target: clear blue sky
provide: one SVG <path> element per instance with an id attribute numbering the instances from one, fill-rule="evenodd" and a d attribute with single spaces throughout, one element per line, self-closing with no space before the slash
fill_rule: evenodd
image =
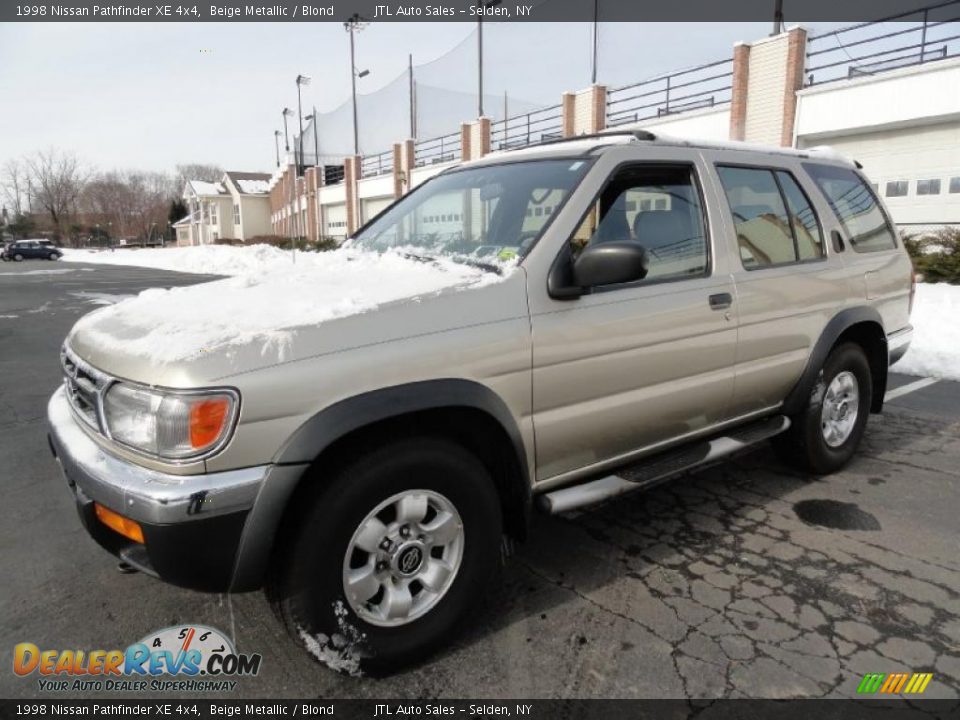
<path id="1" fill-rule="evenodd" d="M 302 72 L 314 78 L 304 94 L 304 112 L 315 103 L 322 112 L 338 105 L 349 97 L 348 39 L 341 25 L 334 23 L 195 23 L 172 24 L 105 23 L 0 24 L 0 162 L 38 149 L 54 146 L 76 152 L 88 165 L 99 168 L 172 169 L 176 163 L 212 162 L 230 169 L 271 171 L 274 165 L 273 130 L 282 128 L 280 110 L 286 105 L 296 108 L 295 76 Z M 485 23 L 486 90 L 546 104 L 557 103 L 561 91 L 585 88 L 590 82 L 590 23 L 524 24 Z M 735 40 L 757 40 L 769 32 L 769 23 L 602 24 L 599 81 L 617 85 L 728 56 Z M 363 92 L 377 89 L 405 71 L 409 51 L 417 65 L 444 56 L 430 68 L 433 81 L 468 92 L 476 92 L 475 47 L 469 43 L 452 55 L 444 55 L 474 31 L 474 23 L 381 23 L 370 25 L 357 36 L 358 65 L 372 74 L 360 81 Z M 397 140 L 404 136 L 407 128 L 397 128 Z"/>

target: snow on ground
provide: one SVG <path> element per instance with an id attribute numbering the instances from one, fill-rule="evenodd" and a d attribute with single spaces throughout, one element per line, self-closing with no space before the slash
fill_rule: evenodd
<path id="1" fill-rule="evenodd" d="M 911 320 L 915 332 L 910 348 L 902 359 L 892 367 L 892 371 L 907 374 L 942 378 L 960 381 L 960 287 L 943 283 L 933 284 L 919 283 L 917 289 Z"/>
<path id="2" fill-rule="evenodd" d="M 315 325 L 331 319 L 365 312 L 391 301 L 428 296 L 449 287 L 476 287 L 501 280 L 503 276 L 447 260 L 432 262 L 417 261 L 394 251 L 381 254 L 345 249 L 320 253 L 298 253 L 296 265 L 292 263 L 290 254 L 265 245 L 249 247 L 209 246 L 201 247 L 135 252 L 171 269 L 184 269 L 179 263 L 169 264 L 168 259 L 177 259 L 200 272 L 231 272 L 235 277 L 197 285 L 167 289 L 153 288 L 87 315 L 76 323 L 74 332 L 83 333 L 87 341 L 118 352 L 134 354 L 160 362 L 188 359 L 221 347 L 260 343 L 263 353 L 275 352 L 281 360 L 297 327 Z M 108 258 L 120 255 L 121 251 L 100 254 Z"/>
<path id="3" fill-rule="evenodd" d="M 62 261 L 134 266 L 201 274 L 236 275 L 264 270 L 271 267 L 290 269 L 293 263 L 292 253 L 267 245 L 260 244 L 247 246 L 209 245 L 194 247 L 186 247 L 97 250 L 64 249 Z M 310 263 L 309 258 L 317 253 L 296 253 L 297 264 Z"/>

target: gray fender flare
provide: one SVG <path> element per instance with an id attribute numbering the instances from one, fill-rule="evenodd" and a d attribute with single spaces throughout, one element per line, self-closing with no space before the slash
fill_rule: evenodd
<path id="1" fill-rule="evenodd" d="M 822 369 L 831 349 L 843 333 L 854 325 L 865 322 L 874 323 L 879 327 L 883 341 L 884 348 L 886 352 L 886 338 L 882 318 L 875 308 L 868 306 L 856 306 L 841 311 L 828 322 L 814 346 L 802 375 L 783 403 L 782 413 L 792 415 L 800 411 L 815 388 Z M 874 378 L 874 387 L 886 388 L 886 377 L 887 359 L 885 354 L 882 364 L 881 377 Z M 871 409 L 877 412 L 882 405 L 882 392 L 879 398 L 874 397 Z"/>

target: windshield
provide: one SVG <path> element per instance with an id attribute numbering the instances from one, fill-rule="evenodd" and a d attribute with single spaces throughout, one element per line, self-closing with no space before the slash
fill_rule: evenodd
<path id="1" fill-rule="evenodd" d="M 393 248 L 428 257 L 441 255 L 465 261 L 494 263 L 524 256 L 590 166 L 587 160 L 567 158 L 517 162 L 460 170 L 440 175 L 403 199 L 355 236 L 352 246 L 381 252 Z"/>

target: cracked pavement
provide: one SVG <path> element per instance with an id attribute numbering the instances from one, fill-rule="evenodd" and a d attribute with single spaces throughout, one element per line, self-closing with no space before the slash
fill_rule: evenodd
<path id="1" fill-rule="evenodd" d="M 4 497 L 0 513 L 0 573 L 4 579 L 0 612 L 0 667 L 10 668 L 13 644 L 27 640 L 46 648 L 120 648 L 161 627 L 188 622 L 208 624 L 234 635 L 241 651 L 264 654 L 260 676 L 242 680 L 232 697 L 719 698 L 851 697 L 865 672 L 933 672 L 925 698 L 960 698 L 960 465 L 960 384 L 941 382 L 893 401 L 882 416 L 872 416 L 861 452 L 844 472 L 818 479 L 784 468 L 766 446 L 732 461 L 587 511 L 559 517 L 536 517 L 529 540 L 518 548 L 483 611 L 451 646 L 419 666 L 378 680 L 341 677 L 319 666 L 288 640 L 260 592 L 229 597 L 195 593 L 116 571 L 116 561 L 96 546 L 80 528 L 71 499 L 47 450 L 43 417 L 46 399 L 60 381 L 56 350 L 75 318 L 94 307 L 76 292 L 130 294 L 153 285 L 189 284 L 206 278 L 134 268 L 62 265 L 76 273 L 0 278 L 0 318 L 0 346 L 0 451 Z M 43 697 L 35 681 L 0 670 L 0 695 L 7 697 Z"/>

